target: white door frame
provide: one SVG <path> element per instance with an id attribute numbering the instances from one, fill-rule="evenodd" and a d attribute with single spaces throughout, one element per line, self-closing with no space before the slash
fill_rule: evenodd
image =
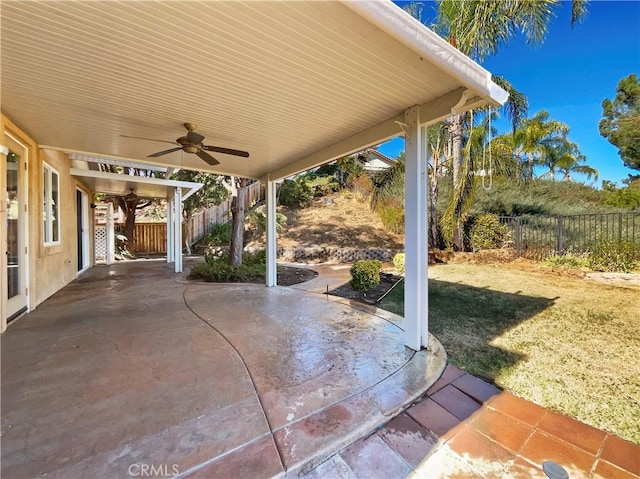
<path id="1" fill-rule="evenodd" d="M 81 196 L 82 218 L 81 216 L 82 229 L 82 233 L 81 237 L 82 241 L 82 268 L 77 271 L 77 275 L 87 270 L 90 266 L 89 249 L 90 245 L 89 232 L 89 207 L 88 192 L 77 186 L 75 191 L 80 192 Z M 75 213 L 79 215 L 79 212 Z"/>
<path id="2" fill-rule="evenodd" d="M 29 210 L 28 206 L 29 194 L 29 173 L 28 169 L 29 161 L 29 147 L 16 136 L 5 129 L 3 133 L 3 146 L 19 155 L 18 171 L 19 191 L 18 205 L 21 222 L 19 226 L 19 242 L 18 247 L 21 278 L 20 285 L 20 292 L 12 298 L 8 299 L 8 285 L 6 280 L 8 269 L 8 264 L 6 256 L 7 243 L 6 230 L 3 236 L 2 253 L 4 257 L 2 263 L 4 267 L 1 272 L 3 276 L 1 296 L 2 308 L 2 315 L 0 319 L 0 331 L 4 331 L 7 326 L 8 319 L 17 314 L 22 310 L 29 311 L 29 256 L 28 252 L 29 244 Z M 9 202 L 5 191 L 1 191 L 2 199 L 5 204 L 5 213 L 8 219 Z M 5 171 L 8 152 L 7 150 L 2 159 Z M 6 189 L 6 178 L 3 178 L 3 184 Z"/>

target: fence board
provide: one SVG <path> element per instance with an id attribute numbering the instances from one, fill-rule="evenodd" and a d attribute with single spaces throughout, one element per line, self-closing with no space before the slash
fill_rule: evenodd
<path id="1" fill-rule="evenodd" d="M 166 222 L 151 222 L 149 223 L 136 223 L 134 232 L 135 238 L 134 252 L 147 254 L 158 253 L 166 253 Z M 206 235 L 210 230 L 212 225 L 218 223 L 224 223 L 229 222 L 232 198 L 230 197 L 219 205 L 215 205 L 196 214 L 190 220 L 192 231 L 192 238 L 194 243 Z M 249 185 L 246 206 L 251 206 L 261 199 L 263 194 L 263 188 L 260 182 L 256 182 Z M 183 222 L 183 238 L 186 238 L 186 226 Z M 115 226 L 122 228 L 122 223 Z"/>

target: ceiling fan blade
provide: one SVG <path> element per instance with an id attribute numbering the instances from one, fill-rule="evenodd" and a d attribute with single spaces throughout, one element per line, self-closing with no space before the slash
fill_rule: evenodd
<path id="1" fill-rule="evenodd" d="M 168 141 L 164 140 L 155 139 L 142 137 L 133 136 L 125 135 L 118 135 L 121 137 L 127 138 L 144 140 L 158 142 L 173 144 L 175 144 L 175 142 Z"/>
<path id="2" fill-rule="evenodd" d="M 172 148 L 172 149 L 161 151 L 147 156 L 150 157 L 157 157 L 161 156 L 177 151 L 182 150 L 182 147 L 181 147 Z"/>
<path id="3" fill-rule="evenodd" d="M 243 157 L 247 158 L 249 157 L 249 153 L 245 151 L 238 150 L 221 147 L 207 145 L 203 145 L 202 148 L 207 151 L 211 151 L 225 154 Z"/>
<path id="4" fill-rule="evenodd" d="M 197 145 L 201 144 L 205 137 L 193 131 L 189 131 L 186 137 L 189 143 L 196 145 Z"/>
<path id="5" fill-rule="evenodd" d="M 196 155 L 210 165 L 216 165 L 220 164 L 220 162 L 210 155 L 201 149 L 196 153 Z"/>

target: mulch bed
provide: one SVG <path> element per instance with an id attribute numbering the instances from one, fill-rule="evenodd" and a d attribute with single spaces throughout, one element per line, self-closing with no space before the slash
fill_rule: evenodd
<path id="1" fill-rule="evenodd" d="M 355 289 L 348 283 L 336 289 L 329 291 L 329 294 L 354 300 L 369 304 L 376 304 L 383 295 L 398 281 L 403 278 L 400 276 L 394 275 L 390 273 L 380 273 L 380 282 L 377 286 L 370 290 L 365 292 L 359 291 Z"/>

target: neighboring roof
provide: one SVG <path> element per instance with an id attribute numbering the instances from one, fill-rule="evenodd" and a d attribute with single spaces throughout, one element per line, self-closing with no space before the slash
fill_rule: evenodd
<path id="1" fill-rule="evenodd" d="M 196 169 L 255 178 L 269 174 L 276 180 L 401 135 L 405 110 L 417 104 L 425 121 L 432 122 L 488 101 L 496 105 L 506 100 L 506 93 L 492 82 L 491 75 L 388 0 L 271 2 L 101 1 L 54 2 L 41 0 L 2 2 L 1 87 L 2 111 L 44 147 L 129 161 L 143 161 L 158 165 Z M 171 147 L 165 143 L 184 135 L 183 122 L 196 123 L 207 144 L 249 151 L 248 159 L 213 153 L 222 163 L 213 168 L 192 154 L 178 152 L 152 159 L 146 155 Z M 130 136 L 160 140 L 134 139 Z"/>
<path id="2" fill-rule="evenodd" d="M 396 160 L 392 159 L 373 148 L 369 148 L 359 153 L 364 156 L 368 162 L 377 159 L 386 164 L 390 166 L 394 165 Z"/>

